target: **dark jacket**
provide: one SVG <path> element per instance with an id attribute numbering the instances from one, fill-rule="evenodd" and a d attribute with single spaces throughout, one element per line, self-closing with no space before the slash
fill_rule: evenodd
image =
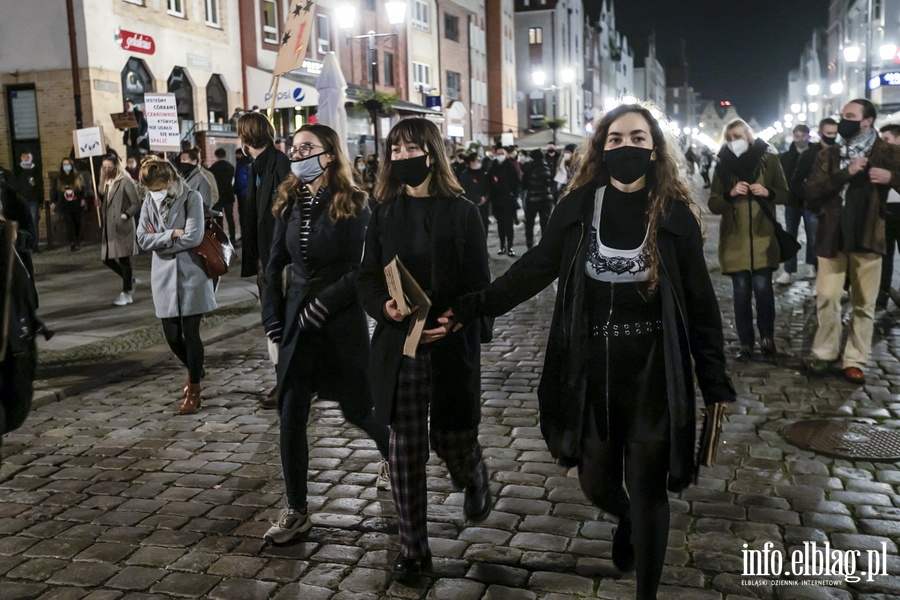
<path id="1" fill-rule="evenodd" d="M 14 186 L 20 195 L 26 200 L 33 201 L 43 202 L 44 198 L 44 191 L 42 175 L 40 168 L 36 165 L 31 168 L 26 170 L 17 165 L 14 170 Z"/>
<path id="2" fill-rule="evenodd" d="M 241 277 L 256 276 L 259 268 L 265 269 L 268 264 L 270 249 L 274 228 L 274 218 L 271 209 L 278 186 L 290 172 L 290 161 L 286 155 L 272 145 L 264 150 L 254 161 L 248 180 L 247 187 L 248 201 L 241 212 L 242 236 L 242 254 Z"/>
<path id="3" fill-rule="evenodd" d="M 488 174 L 490 181 L 490 193 L 492 205 L 495 210 L 499 208 L 510 208 L 516 205 L 519 191 L 520 179 L 515 166 L 511 160 L 507 158 L 502 163 L 495 160 L 490 167 Z"/>
<path id="4" fill-rule="evenodd" d="M 367 206 L 355 217 L 334 222 L 329 213 L 331 195 L 324 189 L 311 211 L 311 226 L 305 261 L 299 251 L 299 229 L 289 228 L 290 216 L 275 219 L 272 253 L 267 266 L 266 284 L 262 299 L 263 323 L 276 320 L 284 325 L 277 369 L 278 381 L 277 399 L 281 400 L 284 392 L 282 385 L 288 370 L 315 367 L 315 376 L 310 378 L 319 383 L 317 390 L 322 397 L 331 400 L 356 399 L 369 396 L 365 374 L 369 357 L 368 324 L 356 293 L 356 282 L 368 224 L 371 214 Z M 328 318 L 322 330 L 300 330 L 298 317 L 302 309 L 317 298 L 328 310 Z M 288 264 L 292 264 L 290 281 L 286 296 L 283 289 L 281 273 Z"/>
<path id="5" fill-rule="evenodd" d="M 819 214 L 819 220 L 815 248 L 816 256 L 833 259 L 842 248 L 841 226 L 843 210 L 842 190 L 846 184 L 868 184 L 867 169 L 852 178 L 847 168 L 841 168 L 840 161 L 841 145 L 834 145 L 820 152 L 816 157 L 815 164 L 806 184 L 806 192 L 809 209 Z M 891 145 L 877 137 L 868 158 L 868 166 L 887 169 L 893 173 L 891 185 L 870 185 L 871 191 L 864 206 L 860 207 L 862 222 L 858 243 L 867 251 L 882 254 L 886 252 L 884 213 L 889 188 L 900 191 L 900 148 Z"/>
<path id="6" fill-rule="evenodd" d="M 233 205 L 235 201 L 234 188 L 235 167 L 226 160 L 220 159 L 210 166 L 209 170 L 213 175 L 215 179 L 219 195 L 218 206 L 226 206 Z"/>
<path id="7" fill-rule="evenodd" d="M 247 195 L 248 184 L 252 168 L 252 160 L 246 157 L 242 157 L 236 161 L 233 188 L 234 193 L 238 196 L 242 197 Z"/>
<path id="8" fill-rule="evenodd" d="M 123 131 L 123 138 L 122 142 L 126 147 L 141 148 L 149 151 L 148 123 L 143 111 L 134 106 L 133 110 L 137 123 L 137 127 L 130 128 Z"/>
<path id="9" fill-rule="evenodd" d="M 476 205 L 481 206 L 480 201 L 483 196 L 488 202 L 490 199 L 490 184 L 486 169 L 482 169 L 475 171 L 470 168 L 468 168 L 461 173 L 458 179 L 465 192 L 465 197 L 470 200 Z"/>
<path id="10" fill-rule="evenodd" d="M 372 339 L 369 378 L 376 412 L 381 420 L 390 424 L 405 338 L 410 324 L 408 319 L 398 323 L 386 318 L 382 309 L 390 298 L 385 281 L 384 267 L 401 252 L 406 220 L 403 202 L 393 201 L 375 206 L 367 232 L 364 256 L 358 279 L 358 292 L 365 311 L 377 322 Z M 433 220 L 432 241 L 432 315 L 440 315 L 460 296 L 483 288 L 491 281 L 484 230 L 478 210 L 469 200 L 460 198 L 438 198 Z M 476 320 L 461 330 L 431 344 L 433 387 L 431 422 L 436 429 L 459 430 L 475 427 L 480 421 L 480 346 L 483 324 Z"/>
<path id="11" fill-rule="evenodd" d="M 791 174 L 785 169 L 785 174 L 793 200 L 793 204 L 801 206 L 807 210 L 805 184 L 812 171 L 816 155 L 823 149 L 823 145 L 819 143 L 811 143 L 806 151 L 799 155 L 796 164 Z"/>
<path id="12" fill-rule="evenodd" d="M 86 199 L 86 189 L 84 185 L 79 188 L 72 184 L 66 185 L 60 177 L 54 181 L 51 196 L 51 202 L 56 206 L 58 210 L 81 210 L 85 207 L 81 206 Z"/>
<path id="13" fill-rule="evenodd" d="M 588 314 L 584 307 L 587 251 L 586 237 L 592 222 L 595 189 L 591 186 L 577 189 L 558 204 L 538 245 L 529 251 L 486 289 L 465 297 L 452 307 L 456 316 L 464 324 L 477 315 L 498 316 L 538 293 L 558 278 L 556 301 L 551 321 L 544 366 L 538 393 L 541 429 L 551 455 L 569 465 L 581 457 L 587 381 Z M 679 202 L 671 202 L 659 228 L 657 243 L 660 258 L 659 290 L 662 295 L 662 311 L 668 404 L 671 421 L 669 490 L 677 491 L 687 486 L 695 474 L 695 375 L 706 404 L 735 400 L 735 391 L 726 373 L 721 316 L 704 257 L 700 227 L 688 206 Z"/>
<path id="14" fill-rule="evenodd" d="M 550 166 L 542 159 L 539 160 L 535 159 L 524 165 L 522 185 L 526 193 L 526 202 L 531 203 L 552 203 L 553 199 L 553 173 L 550 169 Z"/>

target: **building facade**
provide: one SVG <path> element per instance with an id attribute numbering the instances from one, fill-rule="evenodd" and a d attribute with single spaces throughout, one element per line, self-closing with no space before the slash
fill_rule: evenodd
<path id="1" fill-rule="evenodd" d="M 490 141 L 499 140 L 505 134 L 514 136 L 518 128 L 518 117 L 516 91 L 515 14 L 514 0 L 491 0 L 486 3 L 487 61 L 488 87 L 488 108 L 487 131 Z"/>

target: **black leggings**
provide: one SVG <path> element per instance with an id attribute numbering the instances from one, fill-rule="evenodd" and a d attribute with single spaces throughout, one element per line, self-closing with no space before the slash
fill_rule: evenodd
<path id="1" fill-rule="evenodd" d="M 199 384 L 202 377 L 204 357 L 204 347 L 200 335 L 200 324 L 202 315 L 192 315 L 190 316 L 161 319 L 163 329 L 166 340 L 171 350 L 188 369 L 189 381 L 193 384 Z"/>
<path id="2" fill-rule="evenodd" d="M 669 457 L 669 442 L 639 442 L 601 441 L 595 427 L 588 426 L 583 448 L 583 456 L 579 471 L 581 487 L 588 499 L 598 507 L 620 519 L 629 519 L 632 524 L 632 541 L 634 548 L 637 587 L 636 600 L 655 599 L 665 558 L 670 518 L 667 484 Z"/>
<path id="3" fill-rule="evenodd" d="M 109 268 L 121 277 L 123 284 L 123 293 L 130 293 L 132 290 L 132 286 L 133 272 L 130 257 L 123 257 L 116 259 L 108 259 L 103 261 L 103 264 Z"/>
<path id="4" fill-rule="evenodd" d="M 82 211 L 80 203 L 73 207 L 65 206 L 60 210 L 64 218 L 66 233 L 70 244 L 76 244 L 80 243 L 82 216 Z"/>
<path id="5" fill-rule="evenodd" d="M 497 220 L 498 235 L 501 248 L 511 249 L 513 245 L 514 231 L 514 221 L 517 209 L 514 200 L 513 202 L 494 206 L 494 214 Z"/>
<path id="6" fill-rule="evenodd" d="M 230 204 L 226 205 L 222 205 L 218 208 L 223 214 L 228 226 L 227 235 L 229 236 L 229 240 L 233 243 L 236 235 L 234 213 L 234 204 Z M 223 217 L 217 217 L 216 220 L 217 224 L 224 229 Z"/>

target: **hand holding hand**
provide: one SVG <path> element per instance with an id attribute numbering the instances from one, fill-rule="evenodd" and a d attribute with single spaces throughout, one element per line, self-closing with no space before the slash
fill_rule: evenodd
<path id="1" fill-rule="evenodd" d="M 745 195 L 749 192 L 750 187 L 748 183 L 744 182 L 738 182 L 730 192 L 731 196 L 734 197 Z"/>
<path id="2" fill-rule="evenodd" d="M 438 322 L 448 330 L 448 332 L 457 332 L 464 326 L 456 320 L 452 309 L 448 309 L 438 318 Z"/>
<path id="3" fill-rule="evenodd" d="M 769 193 L 768 189 L 764 186 L 758 183 L 754 183 L 749 186 L 749 192 L 755 196 L 762 197 L 768 197 Z"/>
<path id="4" fill-rule="evenodd" d="M 441 339 L 449 333 L 447 326 L 441 326 L 433 329 L 423 331 L 420 343 L 426 344 L 434 342 Z"/>
<path id="5" fill-rule="evenodd" d="M 892 175 L 891 171 L 881 168 L 873 167 L 869 169 L 869 177 L 872 184 L 889 185 L 892 179 Z"/>
<path id="6" fill-rule="evenodd" d="M 860 172 L 866 168 L 868 161 L 868 157 L 859 157 L 851 160 L 848 166 L 848 171 L 850 175 L 854 175 Z"/>

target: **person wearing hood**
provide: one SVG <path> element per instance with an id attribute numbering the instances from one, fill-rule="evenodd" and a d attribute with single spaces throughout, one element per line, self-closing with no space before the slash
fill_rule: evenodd
<path id="1" fill-rule="evenodd" d="M 104 264 L 122 279 L 122 291 L 113 304 L 117 306 L 124 306 L 133 303 L 132 291 L 134 282 L 131 257 L 137 254 L 135 226 L 135 216 L 141 211 L 141 203 L 133 180 L 125 172 L 123 162 L 118 156 L 110 154 L 103 158 L 98 193 L 102 202 L 101 213 L 102 226 L 101 255 Z"/>
<path id="2" fill-rule="evenodd" d="M 788 150 L 779 156 L 785 177 L 789 184 L 790 200 L 785 207 L 785 230 L 796 238 L 802 218 L 806 235 L 806 263 L 809 269 L 809 276 L 814 277 L 816 266 L 816 260 L 814 249 L 818 218 L 816 214 L 805 206 L 805 193 L 802 183 L 809 175 L 813 161 L 803 161 L 802 157 L 808 153 L 814 156 L 823 147 L 819 144 L 810 142 L 810 128 L 804 124 L 799 124 L 792 129 L 793 140 Z M 778 285 L 788 285 L 797 271 L 798 265 L 798 257 L 794 256 L 784 262 L 784 270 L 775 281 Z"/>
<path id="3" fill-rule="evenodd" d="M 182 151 L 179 157 L 180 162 L 177 166 L 179 173 L 186 184 L 192 189 L 198 192 L 203 200 L 205 212 L 209 212 L 213 205 L 213 199 L 212 186 L 204 173 L 199 163 L 200 159 L 199 152 L 196 148 L 190 148 Z"/>
<path id="4" fill-rule="evenodd" d="M 544 153 L 540 149 L 535 149 L 530 153 L 531 161 L 523 165 L 523 178 L 522 185 L 525 192 L 525 235 L 527 248 L 531 249 L 534 244 L 534 228 L 535 216 L 539 218 L 542 236 L 546 229 L 553 203 L 553 174 L 544 157 Z"/>
<path id="5" fill-rule="evenodd" d="M 736 330 L 740 345 L 736 358 L 744 362 L 752 360 L 755 349 L 755 338 L 753 324 L 753 302 L 755 298 L 760 351 L 764 361 L 774 362 L 776 355 L 774 336 L 775 318 L 775 305 L 772 275 L 779 265 L 779 248 L 775 234 L 775 224 L 766 214 L 775 215 L 775 204 L 786 204 L 789 200 L 788 186 L 778 156 L 764 140 L 755 137 L 749 125 L 741 119 L 734 119 L 725 126 L 723 134 L 726 143 L 719 152 L 719 161 L 714 173 L 708 202 L 710 211 L 722 217 L 718 253 L 721 272 L 732 278 Z"/>
<path id="6" fill-rule="evenodd" d="M 816 279 L 816 293 L 818 326 L 811 350 L 812 358 L 807 367 L 811 375 L 826 375 L 840 356 L 843 379 L 858 386 L 865 383 L 865 370 L 871 348 L 877 298 L 880 286 L 882 258 L 887 250 L 885 236 L 885 207 L 890 189 L 900 192 L 900 151 L 879 137 L 874 125 L 878 112 L 869 100 L 859 98 L 850 101 L 842 109 L 838 132 L 841 142 L 819 153 L 806 186 L 807 197 L 812 210 L 819 211 L 819 225 L 815 248 L 819 266 Z M 841 319 L 841 300 L 845 280 L 849 274 L 851 313 L 847 338 L 841 355 L 842 326 Z"/>
<path id="7" fill-rule="evenodd" d="M 137 231 L 138 243 L 143 250 L 153 252 L 151 268 L 151 286 L 156 316 L 160 319 L 166 340 L 171 350 L 187 369 L 187 381 L 182 390 L 182 402 L 176 414 L 187 415 L 197 413 L 201 403 L 201 381 L 204 371 L 204 348 L 200 333 L 201 316 L 217 308 L 212 279 L 206 274 L 202 257 L 189 251 L 199 245 L 204 234 L 204 206 L 200 194 L 184 183 L 168 161 L 154 156 L 148 156 L 142 162 L 140 180 L 148 194 L 142 208 Z"/>

